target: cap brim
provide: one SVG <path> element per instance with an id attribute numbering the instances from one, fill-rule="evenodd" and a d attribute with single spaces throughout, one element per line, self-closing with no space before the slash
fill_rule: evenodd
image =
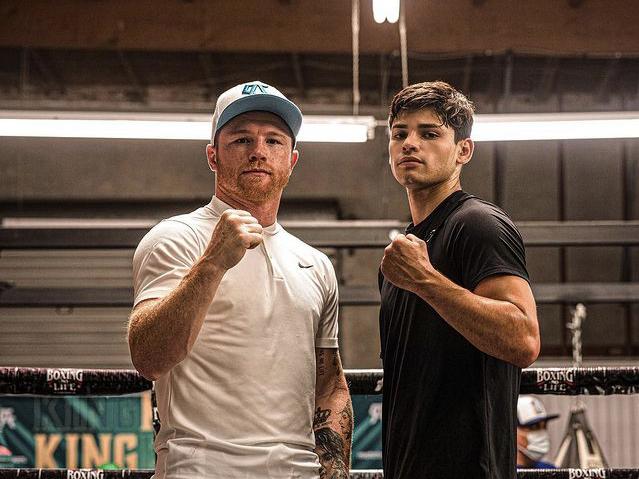
<path id="1" fill-rule="evenodd" d="M 520 426 L 525 427 L 534 425 L 539 423 L 543 421 L 549 421 L 555 419 L 559 417 L 559 414 L 550 414 L 543 417 L 539 417 L 529 421 L 523 424 L 520 424 Z"/>
<path id="2" fill-rule="evenodd" d="M 224 125 L 237 116 L 244 113 L 252 111 L 264 111 L 272 113 L 280 117 L 287 125 L 290 129 L 294 138 L 297 138 L 302 122 L 302 114 L 298 107 L 292 102 L 279 96 L 266 94 L 257 94 L 244 97 L 237 100 L 232 103 L 223 111 L 218 120 L 214 134 L 221 129 Z"/>

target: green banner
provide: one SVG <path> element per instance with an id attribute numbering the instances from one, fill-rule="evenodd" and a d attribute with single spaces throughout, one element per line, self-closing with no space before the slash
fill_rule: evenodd
<path id="1" fill-rule="evenodd" d="M 9 396 L 0 397 L 0 467 L 73 468 L 153 468 L 155 458 L 153 450 L 152 414 L 150 392 L 139 395 L 111 397 L 43 397 Z"/>
<path id="2" fill-rule="evenodd" d="M 382 441 L 381 437 L 382 417 L 382 397 L 378 395 L 365 396 L 361 394 L 352 396 L 354 415 L 354 427 L 352 451 L 352 469 L 381 469 L 382 465 Z"/>
<path id="3" fill-rule="evenodd" d="M 155 457 L 153 449 L 152 411 L 150 393 L 144 393 L 139 395 L 108 397 L 50 397 L 0 396 L 0 467 L 25 468 L 113 468 L 142 469 L 153 468 Z M 355 428 L 353 436 L 352 465 L 354 469 L 381 469 L 381 396 L 353 396 Z"/>

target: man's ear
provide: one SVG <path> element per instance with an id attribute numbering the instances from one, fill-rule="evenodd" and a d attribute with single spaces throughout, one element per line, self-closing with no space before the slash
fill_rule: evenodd
<path id="1" fill-rule="evenodd" d="M 291 157 L 291 172 L 299 160 L 299 151 L 294 149 L 292 152 Z"/>
<path id="2" fill-rule="evenodd" d="M 471 159 L 474 151 L 474 143 L 472 139 L 468 138 L 461 140 L 459 144 L 460 146 L 458 153 L 457 159 L 457 163 L 464 164 L 468 163 Z"/>
<path id="3" fill-rule="evenodd" d="M 207 144 L 206 149 L 207 162 L 211 171 L 217 171 L 217 167 L 216 152 L 215 147 L 211 144 Z"/>

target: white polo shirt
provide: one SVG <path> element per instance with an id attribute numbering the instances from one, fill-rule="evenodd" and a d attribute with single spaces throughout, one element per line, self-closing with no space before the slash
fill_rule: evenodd
<path id="1" fill-rule="evenodd" d="M 333 267 L 326 255 L 300 241 L 276 223 L 264 229 L 262 245 L 246 252 L 242 260 L 223 277 L 194 346 L 186 358 L 155 383 L 161 428 L 154 444 L 158 454 L 155 478 L 318 478 L 319 463 L 315 453 L 312 428 L 315 393 L 315 348 L 337 348 L 337 319 L 338 305 L 337 284 Z M 134 255 L 133 268 L 135 303 L 152 298 L 162 298 L 172 291 L 203 253 L 222 212 L 230 207 L 214 196 L 211 203 L 189 214 L 177 216 L 160 222 L 141 241 Z"/>

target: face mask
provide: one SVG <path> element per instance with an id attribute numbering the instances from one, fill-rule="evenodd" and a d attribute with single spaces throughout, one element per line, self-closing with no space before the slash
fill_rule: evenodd
<path id="1" fill-rule="evenodd" d="M 522 448 L 518 446 L 519 450 L 533 461 L 539 461 L 549 452 L 550 446 L 550 442 L 549 435 L 547 430 L 538 430 L 534 431 L 531 431 L 526 434 L 526 438 L 528 444 L 526 448 Z"/>

